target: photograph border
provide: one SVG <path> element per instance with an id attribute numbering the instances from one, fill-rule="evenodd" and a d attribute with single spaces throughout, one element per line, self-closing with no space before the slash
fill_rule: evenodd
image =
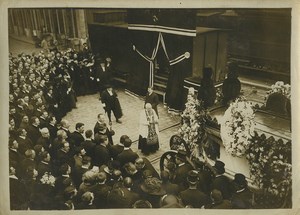
<path id="1" fill-rule="evenodd" d="M 166 213 L 187 214 L 214 214 L 218 213 L 227 214 L 239 214 L 243 213 L 252 214 L 300 214 L 300 192 L 296 192 L 300 189 L 300 158 L 299 154 L 300 150 L 299 135 L 296 128 L 300 128 L 298 112 L 300 105 L 299 93 L 300 89 L 297 85 L 300 80 L 299 73 L 300 67 L 299 44 L 300 32 L 299 34 L 300 6 L 300 0 L 289 0 L 285 1 L 279 0 L 247 0 L 217 0 L 213 1 L 205 0 L 188 0 L 184 1 L 172 0 L 146 0 L 142 1 L 134 0 L 89 0 L 86 2 L 82 1 L 60 0 L 40 1 L 42 0 L 21 0 L 17 1 L 1 0 L 0 17 L 1 28 L 0 41 L 1 45 L 0 64 L 2 69 L 0 80 L 1 84 L 0 97 L 2 102 L 0 109 L 0 122 L 1 124 L 0 135 L 2 142 L 0 145 L 0 153 L 1 151 L 0 162 L 1 167 L 0 176 L 1 181 L 0 188 L 0 214 L 69 214 L 71 211 L 10 211 L 9 202 L 9 184 L 8 175 L 9 171 L 8 158 L 8 114 L 9 110 L 8 103 L 9 88 L 8 79 L 8 73 L 9 69 L 8 64 L 9 45 L 8 24 L 8 8 L 105 8 L 194 8 L 268 8 L 291 8 L 292 25 L 291 28 L 291 81 L 292 94 L 291 98 L 292 108 L 292 159 L 293 191 L 293 209 L 285 209 L 249 210 L 241 212 L 240 210 L 221 210 L 181 209 L 145 209 L 106 209 L 96 210 L 72 211 L 71 214 L 97 214 L 101 213 L 110 214 L 122 214 L 126 213 L 135 214 L 162 214 Z"/>

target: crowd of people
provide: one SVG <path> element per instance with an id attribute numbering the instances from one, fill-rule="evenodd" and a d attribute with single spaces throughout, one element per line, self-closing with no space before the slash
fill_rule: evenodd
<path id="1" fill-rule="evenodd" d="M 70 123 L 63 118 L 69 111 L 76 107 L 76 96 L 107 91 L 107 97 L 115 95 L 110 85 L 112 75 L 108 72 L 111 67 L 111 58 L 105 61 L 96 58 L 86 49 L 79 53 L 70 49 L 66 51 L 58 51 L 42 52 L 30 55 L 22 54 L 15 56 L 10 55 L 9 84 L 10 88 L 9 101 L 9 169 L 11 210 L 57 210 L 119 208 L 252 208 L 252 195 L 247 186 L 247 182 L 244 175 L 237 173 L 233 182 L 223 175 L 225 171 L 224 164 L 218 160 L 213 167 L 200 162 L 195 166 L 191 165 L 184 151 L 179 151 L 174 162 L 170 162 L 167 169 L 158 172 L 146 157 L 141 157 L 131 149 L 132 140 L 127 135 L 123 134 L 117 144 L 113 140 L 114 131 L 110 129 L 111 117 L 111 110 L 115 116 L 118 123 L 123 111 L 111 108 L 102 92 L 101 99 L 109 116 L 109 125 L 104 114 L 98 114 L 94 129 L 85 129 L 85 125 L 80 122 L 76 123 L 74 132 L 69 132 Z M 140 128 L 139 147 L 144 154 L 154 153 L 159 147 L 158 134 L 158 125 L 157 99 L 149 87 L 149 97 L 141 114 L 140 123 L 145 129 Z"/>

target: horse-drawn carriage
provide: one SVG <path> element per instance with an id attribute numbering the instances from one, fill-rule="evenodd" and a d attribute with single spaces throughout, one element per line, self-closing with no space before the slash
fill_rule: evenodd
<path id="1" fill-rule="evenodd" d="M 205 117 L 204 131 L 198 145 L 199 156 L 194 156 L 189 142 L 185 141 L 181 135 L 173 135 L 170 140 L 170 150 L 163 154 L 160 161 L 160 170 L 167 169 L 171 171 L 175 163 L 175 157 L 180 149 L 186 152 L 187 161 L 196 169 L 211 168 L 217 159 L 225 163 L 226 176 L 232 180 L 237 172 L 245 175 L 249 186 L 256 195 L 256 199 L 261 205 L 257 208 L 291 207 L 291 120 L 288 114 L 281 114 L 256 105 L 253 109 L 255 114 L 254 120 L 255 124 L 255 130 L 245 155 L 241 157 L 233 156 L 225 150 L 220 129 L 220 122 L 225 112 L 228 107 L 223 106 L 213 107 Z"/>

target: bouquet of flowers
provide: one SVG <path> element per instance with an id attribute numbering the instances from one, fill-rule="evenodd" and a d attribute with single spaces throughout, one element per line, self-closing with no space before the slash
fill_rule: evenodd
<path id="1" fill-rule="evenodd" d="M 254 113 L 251 104 L 243 98 L 237 98 L 234 102 L 230 104 L 229 108 L 225 112 L 223 117 L 220 121 L 221 128 L 220 132 L 223 143 L 226 151 L 233 156 L 240 157 L 244 155 L 247 148 L 254 133 L 254 125 L 255 127 L 254 118 Z"/>
<path id="2" fill-rule="evenodd" d="M 41 183 L 44 184 L 49 185 L 54 187 L 55 183 L 55 177 L 50 174 L 52 173 L 45 172 L 41 179 L 40 180 Z"/>
<path id="3" fill-rule="evenodd" d="M 284 82 L 282 81 L 277 81 L 276 83 L 271 86 L 271 90 L 268 91 L 266 96 L 265 98 L 266 102 L 269 96 L 270 95 L 274 93 L 279 93 L 283 95 L 288 99 L 292 98 L 291 97 L 291 86 L 288 84 L 284 84 Z"/>
<path id="4" fill-rule="evenodd" d="M 186 104 L 185 105 L 185 109 L 181 115 L 182 119 L 182 124 L 178 131 L 178 135 L 183 138 L 188 145 L 192 154 L 192 156 L 196 157 L 200 157 L 201 148 L 199 145 L 205 133 L 204 129 L 204 125 L 206 120 L 207 114 L 203 107 L 203 106 L 200 101 L 195 98 L 194 92 L 193 88 L 191 88 L 188 95 Z"/>

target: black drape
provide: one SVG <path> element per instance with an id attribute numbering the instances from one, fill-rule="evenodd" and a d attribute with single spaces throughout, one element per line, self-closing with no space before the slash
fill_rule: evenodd
<path id="1" fill-rule="evenodd" d="M 166 94 L 166 102 L 169 108 L 175 110 L 180 111 L 178 110 L 183 110 L 185 101 L 185 91 L 183 86 L 184 84 L 184 79 L 192 74 L 192 55 L 190 58 L 182 60 L 182 61 L 174 65 L 170 66 L 170 71 L 167 85 Z M 192 53 L 193 37 L 183 36 L 179 35 L 163 34 L 164 40 L 166 45 L 166 49 L 169 56 L 170 60 L 172 60 L 186 52 Z"/>

